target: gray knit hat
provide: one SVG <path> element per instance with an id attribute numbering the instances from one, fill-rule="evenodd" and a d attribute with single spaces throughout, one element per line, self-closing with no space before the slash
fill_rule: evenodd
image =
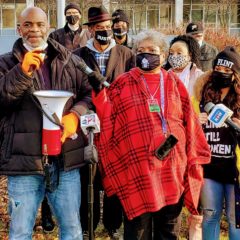
<path id="1" fill-rule="evenodd" d="M 75 3 L 71 3 L 67 4 L 65 8 L 64 12 L 65 16 L 67 11 L 69 9 L 74 9 L 78 10 L 78 11 L 81 15 L 81 10 L 79 5 Z"/>

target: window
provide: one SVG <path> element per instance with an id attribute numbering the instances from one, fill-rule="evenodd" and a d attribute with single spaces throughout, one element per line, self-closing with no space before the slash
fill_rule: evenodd
<path id="1" fill-rule="evenodd" d="M 2 7 L 2 27 L 5 28 L 15 28 L 15 11 L 14 7 L 15 8 L 14 4 L 3 4 Z"/>

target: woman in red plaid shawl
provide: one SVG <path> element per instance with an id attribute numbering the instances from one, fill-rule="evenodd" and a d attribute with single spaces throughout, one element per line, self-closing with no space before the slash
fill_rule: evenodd
<path id="1" fill-rule="evenodd" d="M 158 32 L 152 30 L 142 32 L 137 35 L 135 45 L 137 67 L 117 78 L 108 89 L 103 88 L 101 84 L 93 79 L 89 79 L 93 89 L 93 101 L 96 107 L 101 123 L 101 131 L 97 145 L 100 158 L 100 168 L 103 180 L 104 189 L 109 196 L 116 194 L 120 200 L 125 213 L 124 240 L 147 239 L 152 239 L 152 222 L 153 224 L 154 239 L 177 239 L 180 223 L 180 214 L 183 204 L 183 200 L 190 211 L 196 215 L 202 179 L 202 164 L 208 163 L 210 159 L 210 151 L 197 117 L 194 112 L 187 91 L 182 83 L 173 73 L 168 73 L 160 67 L 165 60 L 165 55 L 167 47 L 162 35 Z M 163 158 L 155 153 L 157 148 L 167 140 L 171 133 L 178 141 L 176 145 L 166 149 L 171 151 Z"/>

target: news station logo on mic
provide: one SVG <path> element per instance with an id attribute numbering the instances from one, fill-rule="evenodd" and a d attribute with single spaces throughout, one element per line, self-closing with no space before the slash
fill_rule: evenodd
<path id="1" fill-rule="evenodd" d="M 224 105 L 222 104 L 218 104 L 216 105 L 212 103 L 209 103 L 205 106 L 204 110 L 205 109 L 207 113 L 210 113 L 208 117 L 209 121 L 213 123 L 216 127 L 220 127 L 224 125 L 225 121 L 232 116 L 233 112 L 228 108 Z"/>
<path id="2" fill-rule="evenodd" d="M 224 110 L 218 109 L 216 111 L 215 110 L 211 116 L 209 116 L 209 120 L 217 126 L 220 125 L 218 126 L 222 126 L 222 122 L 224 122 L 223 119 L 225 120 L 226 118 L 225 116 L 227 115 L 226 112 L 222 111 Z"/>
<path id="3" fill-rule="evenodd" d="M 100 132 L 100 122 L 98 117 L 96 113 L 92 113 L 90 114 L 81 116 L 81 128 L 85 134 L 87 134 L 89 129 L 93 129 L 93 133 L 96 133 Z"/>

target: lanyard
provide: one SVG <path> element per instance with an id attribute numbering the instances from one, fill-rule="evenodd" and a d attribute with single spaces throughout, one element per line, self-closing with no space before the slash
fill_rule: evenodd
<path id="1" fill-rule="evenodd" d="M 159 115 L 157 116 L 159 116 L 162 123 L 162 127 L 164 135 L 168 134 L 167 133 L 167 122 L 164 116 L 165 102 L 165 96 L 164 83 L 163 74 L 161 70 L 160 73 L 160 105 L 161 111 L 156 113 Z M 147 83 L 146 80 L 142 74 L 142 77 L 144 81 L 146 88 L 151 98 L 154 97 L 151 94 Z"/>

